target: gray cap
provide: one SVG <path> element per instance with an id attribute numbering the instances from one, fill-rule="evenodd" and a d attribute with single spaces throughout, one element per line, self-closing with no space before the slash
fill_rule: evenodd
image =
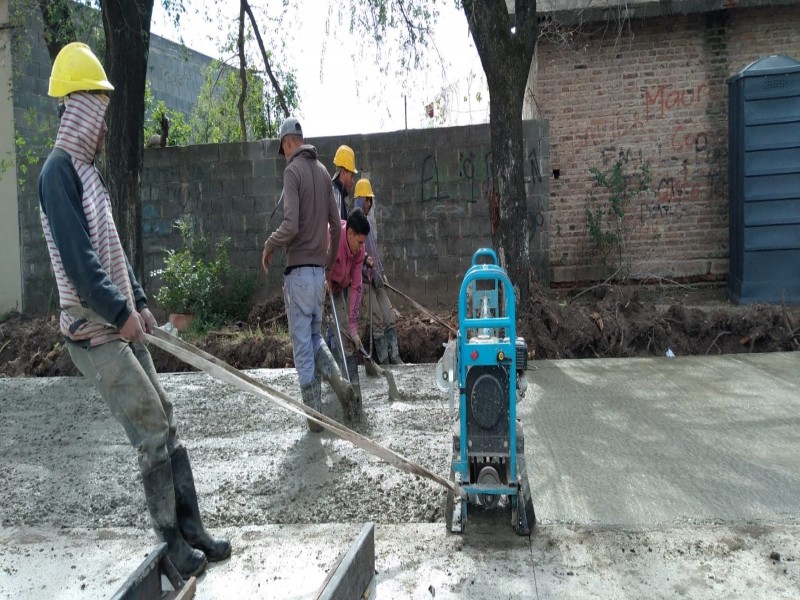
<path id="1" fill-rule="evenodd" d="M 302 127 L 298 119 L 294 117 L 288 117 L 282 124 L 279 131 L 279 154 L 284 155 L 284 152 L 282 146 L 282 140 L 287 135 L 295 135 L 302 138 L 303 134 Z"/>

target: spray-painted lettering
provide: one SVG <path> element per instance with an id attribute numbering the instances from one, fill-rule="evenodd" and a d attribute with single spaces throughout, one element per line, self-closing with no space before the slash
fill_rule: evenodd
<path id="1" fill-rule="evenodd" d="M 466 179 L 469 183 L 469 192 L 466 199 L 466 203 L 474 203 L 477 201 L 474 163 L 473 164 L 474 153 L 470 152 L 467 156 L 459 153 L 460 168 L 459 173 L 459 177 Z"/>
<path id="2" fill-rule="evenodd" d="M 651 116 L 658 117 L 662 117 L 667 113 L 677 109 L 690 107 L 694 105 L 706 103 L 709 101 L 710 91 L 708 84 L 702 83 L 695 88 L 686 90 L 668 90 L 666 84 L 661 84 L 653 90 L 651 89 L 645 90 L 645 119 L 649 120 Z"/>
<path id="3" fill-rule="evenodd" d="M 535 148 L 532 148 L 528 155 L 528 160 L 530 164 L 531 174 L 531 180 L 534 187 L 538 184 L 542 182 L 542 177 L 536 150 Z"/>
<path id="4" fill-rule="evenodd" d="M 422 164 L 421 187 L 421 202 L 442 200 L 449 198 L 449 196 L 440 194 L 440 186 L 438 164 L 435 156 L 430 154 L 425 157 Z"/>

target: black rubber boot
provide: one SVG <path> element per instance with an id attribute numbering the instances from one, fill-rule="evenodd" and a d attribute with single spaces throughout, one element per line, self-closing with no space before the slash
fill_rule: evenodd
<path id="1" fill-rule="evenodd" d="M 320 413 L 321 411 L 321 384 L 319 375 L 315 373 L 315 377 L 310 385 L 301 387 L 302 400 L 305 405 Z M 307 419 L 308 428 L 311 432 L 316 433 L 323 431 L 323 427 L 318 423 L 310 419 Z"/>
<path id="2" fill-rule="evenodd" d="M 320 375 L 325 380 L 329 381 L 341 403 L 347 415 L 350 411 L 350 405 L 352 404 L 354 394 L 353 389 L 349 382 L 344 378 L 331 353 L 327 346 L 323 343 L 315 354 L 315 365 L 316 373 Z"/>
<path id="3" fill-rule="evenodd" d="M 360 420 L 361 416 L 361 408 L 362 404 L 358 369 L 359 357 L 357 354 L 347 355 L 347 366 L 350 377 L 350 381 L 353 391 L 353 400 L 349 407 L 349 415 L 346 411 L 345 417 L 351 421 L 356 422 Z M 343 409 L 345 408 L 343 404 Z"/>
<path id="4" fill-rule="evenodd" d="M 388 348 L 389 361 L 395 365 L 401 365 L 405 364 L 400 358 L 395 326 L 391 325 L 385 329 L 385 337 Z"/>
<path id="5" fill-rule="evenodd" d="M 166 461 L 153 467 L 142 474 L 144 487 L 148 508 L 154 528 L 158 537 L 162 542 L 166 542 L 168 547 L 168 557 L 179 573 L 185 579 L 198 575 L 204 571 L 207 565 L 207 560 L 205 555 L 202 551 L 192 548 L 183 537 L 178 522 L 176 511 L 176 501 L 171 462 Z"/>
<path id="6" fill-rule="evenodd" d="M 176 510 L 177 518 L 181 532 L 184 538 L 189 545 L 203 552 L 209 561 L 213 562 L 223 560 L 229 557 L 231 553 L 231 547 L 229 541 L 223 538 L 212 538 L 203 525 L 199 510 L 197 496 L 191 467 L 186 447 L 180 447 L 172 453 L 171 457 L 173 479 L 175 488 Z"/>

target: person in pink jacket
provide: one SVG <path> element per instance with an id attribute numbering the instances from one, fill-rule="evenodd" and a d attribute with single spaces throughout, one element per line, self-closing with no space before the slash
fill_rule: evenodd
<path id="1" fill-rule="evenodd" d="M 334 353 L 338 359 L 342 358 L 354 392 L 355 404 L 360 407 L 361 396 L 358 374 L 358 353 L 362 346 L 358 333 L 358 324 L 362 294 L 362 268 L 366 257 L 365 243 L 371 227 L 363 210 L 357 209 L 351 212 L 346 221 L 341 221 L 341 232 L 339 248 L 331 273 L 330 279 L 333 304 L 342 334 L 344 349 L 340 348 Z M 334 331 L 334 339 L 339 338 Z"/>

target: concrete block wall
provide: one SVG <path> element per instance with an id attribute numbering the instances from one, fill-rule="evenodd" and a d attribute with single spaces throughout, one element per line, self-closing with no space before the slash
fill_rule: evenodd
<path id="1" fill-rule="evenodd" d="M 486 197 L 490 151 L 489 126 L 476 126 L 306 139 L 318 149 L 320 160 L 333 172 L 332 158 L 339 144 L 347 144 L 354 148 L 359 175 L 370 179 L 376 195 L 375 214 L 377 220 L 379 245 L 391 283 L 425 305 L 456 308 L 460 283 L 475 250 L 491 244 Z M 257 277 L 256 301 L 280 294 L 285 254 L 278 252 L 267 277 L 260 269 L 261 250 L 267 235 L 279 226 L 284 214 L 279 208 L 270 219 L 280 193 L 285 162 L 279 154 L 276 140 L 246 143 L 146 150 L 142 187 L 146 269 L 150 274 L 161 267 L 165 250 L 179 247 L 178 233 L 171 225 L 180 216 L 194 217 L 197 228 L 215 238 L 231 236 L 230 253 L 233 264 Z M 528 205 L 532 225 L 531 262 L 537 273 L 545 276 L 549 272 L 547 226 L 549 183 L 547 124 L 540 121 L 524 122 Z M 145 283 L 151 294 L 159 287 L 159 278 L 148 278 Z"/>
<path id="2" fill-rule="evenodd" d="M 592 189 L 591 166 L 606 171 L 619 159 L 630 173 L 638 170 L 645 161 L 650 164 L 652 192 L 627 207 L 627 220 L 632 232 L 625 244 L 627 254 L 638 276 L 717 278 L 727 275 L 729 237 L 727 177 L 727 79 L 758 58 L 779 53 L 800 60 L 800 13 L 795 6 L 774 6 L 762 8 L 732 9 L 685 16 L 677 15 L 631 20 L 618 37 L 614 21 L 607 24 L 613 31 L 592 24 L 573 49 L 559 46 L 543 37 L 538 46 L 538 75 L 536 99 L 542 117 L 549 120 L 551 128 L 551 196 L 550 249 L 551 281 L 555 284 L 596 279 L 600 274 L 593 268 L 591 239 L 586 231 L 585 200 Z"/>

